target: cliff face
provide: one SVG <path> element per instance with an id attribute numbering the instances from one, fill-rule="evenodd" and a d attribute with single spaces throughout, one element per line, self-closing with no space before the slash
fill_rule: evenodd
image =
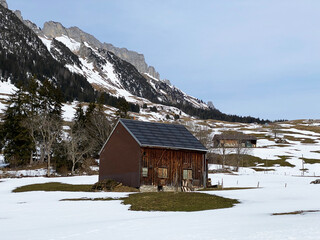
<path id="1" fill-rule="evenodd" d="M 6 0 L 0 0 L 0 5 L 1 5 L 6 8 L 8 8 L 8 4 L 7 4 Z"/>
<path id="2" fill-rule="evenodd" d="M 45 23 L 40 35 L 38 36 L 45 42 L 50 41 L 50 51 L 56 59 L 60 59 L 64 58 L 63 62 L 66 64 L 65 59 L 71 59 L 67 57 L 63 57 L 58 54 L 62 50 L 54 50 L 53 45 L 58 46 L 56 40 L 64 44 L 76 55 L 81 59 L 84 68 L 80 69 L 79 64 L 71 63 L 67 65 L 70 69 L 87 77 L 89 82 L 100 89 L 110 92 L 117 96 L 121 96 L 122 89 L 128 92 L 131 96 L 126 99 L 131 102 L 135 96 L 147 99 L 152 102 L 157 102 L 165 104 L 181 104 L 188 103 L 198 108 L 209 108 L 206 104 L 199 100 L 184 93 L 170 84 L 168 80 L 160 80 L 160 76 L 153 67 L 146 64 L 143 54 L 127 50 L 126 48 L 116 48 L 112 44 L 102 43 L 93 36 L 76 27 L 66 28 L 60 23 L 51 21 Z M 93 77 L 95 71 L 99 73 L 98 77 Z"/>
<path id="3" fill-rule="evenodd" d="M 167 105 L 189 105 L 196 108 L 208 109 L 207 105 L 201 101 L 184 93 L 179 89 L 171 85 L 169 81 L 160 79 L 159 75 L 152 66 L 147 65 L 143 55 L 125 48 L 117 48 L 110 44 L 102 43 L 93 36 L 76 27 L 66 28 L 60 23 L 51 21 L 45 23 L 43 29 L 38 28 L 37 25 L 28 20 L 24 20 L 19 10 L 13 12 L 2 6 L 7 6 L 6 2 L 2 1 L 0 6 L 3 10 L 2 15 L 3 30 L 0 36 L 0 44 L 5 48 L 0 57 L 6 58 L 7 54 L 6 49 L 10 49 L 10 53 L 14 53 L 11 60 L 13 70 L 7 68 L 6 64 L 0 66 L 1 74 L 4 79 L 10 79 L 15 84 L 19 79 L 28 82 L 28 76 L 35 75 L 41 78 L 57 80 L 57 85 L 61 85 L 68 93 L 68 100 L 79 99 L 92 99 L 94 94 L 92 88 L 99 91 L 103 91 L 113 96 L 123 97 L 129 102 L 142 104 L 148 102 L 159 103 Z M 79 89 L 68 89 L 75 84 Z M 20 42 L 18 46 L 14 46 L 16 42 Z M 28 61 L 23 62 L 24 58 Z"/>
<path id="4" fill-rule="evenodd" d="M 23 22 L 21 16 L 19 19 L 19 12 L 14 13 L 0 4 L 0 79 L 2 81 L 9 81 L 17 86 L 21 84 L 27 86 L 32 76 L 36 77 L 38 81 L 42 82 L 48 80 L 61 89 L 64 95 L 65 100 L 70 101 L 77 99 L 81 101 L 89 101 L 94 100 L 95 96 L 94 89 L 83 76 L 72 72 L 66 68 L 64 63 L 58 59 L 53 57 L 52 53 L 49 52 L 47 47 L 39 37 Z M 69 56 L 61 51 L 59 52 L 65 56 Z M 65 57 L 63 59 L 69 60 Z"/>
<path id="5" fill-rule="evenodd" d="M 249 122 L 261 122 L 260 119 L 225 114 L 214 108 L 212 103 L 208 104 L 183 92 L 171 84 L 169 80 L 159 80 L 160 76 L 153 67 L 147 65 L 143 55 L 123 48 L 117 48 L 110 44 L 102 43 L 93 36 L 84 32 L 77 27 L 65 28 L 62 24 L 55 22 L 46 22 L 42 30 L 30 21 L 23 19 L 20 11 L 13 12 L 7 8 L 8 6 L 5 0 L 0 0 L 0 82 L 9 82 L 17 86 L 21 84 L 27 86 L 31 78 L 35 78 L 41 82 L 48 80 L 61 89 L 65 101 L 93 102 L 102 94 L 107 98 L 106 104 L 116 106 L 119 101 L 116 97 L 126 98 L 134 112 L 139 108 L 137 104 L 143 107 L 147 104 L 157 105 L 159 109 L 170 108 L 173 114 L 181 114 L 181 112 L 204 119 L 215 119 L 228 121 Z"/>
<path id="6" fill-rule="evenodd" d="M 89 34 L 84 32 L 80 28 L 76 27 L 65 28 L 62 24 L 57 22 L 50 21 L 45 23 L 41 33 L 50 38 L 55 38 L 63 36 L 63 35 L 73 39 L 78 42 L 86 42 L 91 46 L 95 48 L 100 48 L 113 53 L 118 57 L 132 64 L 141 73 L 147 73 L 155 78 L 160 79 L 160 74 L 156 71 L 154 67 L 148 65 L 145 61 L 144 55 L 136 52 L 135 51 L 131 51 L 125 48 L 118 48 L 108 43 L 102 43 L 93 36 Z"/>

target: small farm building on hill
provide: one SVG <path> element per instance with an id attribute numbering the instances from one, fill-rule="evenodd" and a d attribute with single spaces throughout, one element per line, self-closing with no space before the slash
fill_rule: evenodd
<path id="1" fill-rule="evenodd" d="M 221 147 L 222 145 L 225 147 L 235 147 L 239 145 L 240 143 L 242 146 L 243 147 L 248 147 L 246 148 L 256 147 L 257 143 L 257 139 L 255 136 L 247 135 L 240 133 L 224 133 L 222 134 L 216 134 L 213 139 L 213 143 L 214 147 Z"/>
<path id="2" fill-rule="evenodd" d="M 175 124 L 155 123 L 124 119 L 120 119 L 117 123 L 105 144 L 100 152 L 99 181 L 106 179 L 113 179 L 128 186 L 139 188 L 146 191 L 167 190 L 178 189 L 186 184 L 191 185 L 196 188 L 205 187 L 207 179 L 207 162 L 205 157 L 207 150 L 184 126 Z"/>

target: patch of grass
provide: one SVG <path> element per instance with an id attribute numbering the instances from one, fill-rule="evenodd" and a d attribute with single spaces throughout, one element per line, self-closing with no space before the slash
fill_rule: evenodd
<path id="1" fill-rule="evenodd" d="M 302 210 L 298 211 L 289 212 L 277 213 L 273 213 L 272 215 L 276 216 L 277 215 L 302 215 L 306 213 L 309 213 L 320 212 L 320 210 Z"/>
<path id="2" fill-rule="evenodd" d="M 169 192 L 161 192 L 157 193 L 149 193 L 131 194 L 123 200 L 123 204 L 127 205 L 131 205 L 129 210 L 142 211 L 187 211 L 185 212 L 194 211 L 199 211 L 232 207 L 239 202 L 238 200 L 220 197 L 203 193 L 199 193 L 189 192 L 190 193 L 182 192 L 175 193 Z"/>
<path id="3" fill-rule="evenodd" d="M 223 188 L 219 187 L 217 188 L 207 188 L 197 190 L 199 191 L 222 191 L 241 190 L 254 189 L 258 189 L 255 187 L 231 187 Z"/>
<path id="4" fill-rule="evenodd" d="M 276 156 L 280 159 L 272 160 L 268 160 L 257 157 L 247 154 L 248 155 L 243 155 L 242 159 L 240 163 L 240 167 L 258 167 L 256 166 L 263 167 L 274 167 L 278 165 L 280 166 L 287 167 L 293 167 L 295 166 L 286 161 L 292 156 L 284 156 L 286 155 L 280 156 Z M 227 157 L 226 162 L 227 164 L 232 166 L 236 166 L 236 154 L 228 154 Z M 218 154 L 215 158 L 220 159 Z"/>
<path id="5" fill-rule="evenodd" d="M 289 135 L 284 135 L 284 138 L 291 141 L 298 141 L 302 143 L 308 144 L 312 144 L 317 143 L 314 139 L 308 138 L 299 138 Z"/>
<path id="6" fill-rule="evenodd" d="M 290 141 L 296 141 L 300 142 L 305 139 L 301 138 L 297 138 L 293 136 L 289 135 L 284 135 L 284 138 Z"/>
<path id="7" fill-rule="evenodd" d="M 76 198 L 62 199 L 59 201 L 107 201 L 118 200 L 122 200 L 125 198 L 113 198 L 109 197 L 105 198 L 89 198 L 83 197 L 85 198 Z"/>
<path id="8" fill-rule="evenodd" d="M 282 166 L 294 167 L 294 165 L 293 165 L 286 161 L 286 160 L 290 158 L 290 156 L 276 156 L 280 159 L 272 160 L 261 159 L 261 158 L 249 155 L 245 155 L 243 161 L 243 166 L 246 167 L 254 167 L 258 165 L 260 166 L 258 167 L 273 167 L 277 165 Z"/>
<path id="9" fill-rule="evenodd" d="M 80 192 L 92 192 L 92 185 L 79 185 L 67 184 L 56 182 L 51 182 L 47 183 L 39 184 L 34 184 L 22 186 L 17 188 L 12 191 L 15 192 L 20 192 L 39 191 L 61 191 Z"/>
<path id="10" fill-rule="evenodd" d="M 320 149 L 319 151 L 312 151 L 310 152 L 316 153 L 320 153 Z"/>
<path id="11" fill-rule="evenodd" d="M 310 144 L 318 143 L 313 139 L 307 138 L 306 138 L 302 140 L 301 143 Z"/>
<path id="12" fill-rule="evenodd" d="M 312 131 L 310 132 L 320 133 L 320 127 L 318 126 L 311 126 L 301 125 L 297 125 L 293 128 L 295 128 L 299 130 Z"/>
<path id="13" fill-rule="evenodd" d="M 296 166 L 286 161 L 290 158 L 292 157 L 290 156 L 283 155 L 281 156 L 276 156 L 280 159 L 279 160 L 268 160 L 268 164 L 269 162 L 270 161 L 270 163 L 273 163 L 272 166 L 279 165 L 279 166 L 288 167 L 292 167 Z M 268 166 L 270 166 L 269 164 Z"/>
<path id="14" fill-rule="evenodd" d="M 275 169 L 273 169 L 267 168 L 269 169 L 263 168 L 251 168 L 254 170 L 258 172 L 262 172 L 271 171 L 275 171 Z"/>
<path id="15" fill-rule="evenodd" d="M 271 147 L 286 147 L 290 146 L 290 144 L 286 144 L 283 143 L 279 144 L 268 146 Z"/>
<path id="16" fill-rule="evenodd" d="M 305 163 L 310 164 L 320 163 L 320 159 L 313 159 L 303 158 L 299 158 L 302 159 Z"/>

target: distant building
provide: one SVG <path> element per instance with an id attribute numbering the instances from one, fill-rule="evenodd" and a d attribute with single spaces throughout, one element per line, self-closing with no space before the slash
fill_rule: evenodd
<path id="1" fill-rule="evenodd" d="M 237 144 L 241 144 L 243 146 L 241 147 L 253 148 L 251 147 L 256 147 L 257 143 L 257 139 L 255 136 L 242 134 L 243 133 L 225 133 L 223 134 L 218 134 L 214 135 L 213 142 L 213 144 L 215 148 L 220 147 L 224 144 L 224 147 L 235 147 L 239 145 Z"/>
<path id="2" fill-rule="evenodd" d="M 106 179 L 113 179 L 128 186 L 135 187 L 148 191 L 167 190 L 172 190 L 187 184 L 197 188 L 202 187 L 206 187 L 207 175 L 207 163 L 205 157 L 207 150 L 185 127 L 181 125 L 145 122 L 125 119 L 120 119 L 102 149 L 100 153 L 99 181 Z"/>

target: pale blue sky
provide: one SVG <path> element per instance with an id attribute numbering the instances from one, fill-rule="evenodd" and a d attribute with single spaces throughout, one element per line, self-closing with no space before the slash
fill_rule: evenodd
<path id="1" fill-rule="evenodd" d="M 200 1 L 178 0 L 70 0 L 45 1 L 41 0 L 7 0 L 10 9 L 20 9 L 25 19 L 29 19 L 41 27 L 45 21 L 51 20 L 61 22 L 65 27 L 76 26 L 93 35 L 103 42 L 107 42 L 119 47 L 123 47 L 143 53 L 148 64 L 155 66 L 163 78 L 169 79 L 175 86 L 192 95 L 205 101 L 211 100 L 217 108 L 224 112 L 241 115 L 249 115 L 262 118 L 279 119 L 320 118 L 318 104 L 320 100 L 320 26 L 320 0 L 204 0 Z"/>

